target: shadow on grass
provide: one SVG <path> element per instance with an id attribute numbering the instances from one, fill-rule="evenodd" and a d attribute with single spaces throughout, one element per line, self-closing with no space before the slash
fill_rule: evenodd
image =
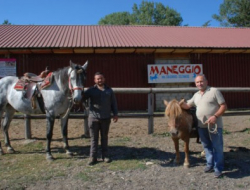
<path id="1" fill-rule="evenodd" d="M 147 147 L 138 147 L 116 146 L 109 146 L 110 155 L 114 161 L 119 160 L 128 160 L 133 159 L 144 161 L 152 161 L 157 164 L 163 167 L 177 167 L 174 163 L 175 154 L 173 152 L 163 151 L 159 149 L 155 148 Z M 224 176 L 237 179 L 239 178 L 243 178 L 250 175 L 250 159 L 249 155 L 250 151 L 248 148 L 242 147 L 229 147 L 231 150 L 228 152 L 224 152 L 225 163 Z M 65 159 L 72 159 L 70 158 L 79 159 L 88 159 L 90 150 L 90 146 L 80 146 L 76 145 L 74 146 L 70 146 L 70 150 L 74 153 L 72 157 L 62 156 L 57 154 L 64 154 L 65 150 L 61 147 L 60 148 L 56 147 L 56 148 L 52 147 L 51 150 L 52 155 L 54 156 L 56 160 Z M 200 152 L 190 152 L 190 167 L 196 167 L 200 166 L 205 167 L 206 161 L 204 157 L 199 156 Z M 45 150 L 40 148 L 32 147 L 28 150 L 18 151 L 14 154 L 45 154 Z M 184 156 L 185 158 L 184 151 L 180 153 L 181 158 L 181 162 L 179 166 L 183 166 Z M 98 150 L 98 158 L 101 158 L 101 149 L 99 145 Z M 29 150 L 32 149 L 32 151 Z"/>

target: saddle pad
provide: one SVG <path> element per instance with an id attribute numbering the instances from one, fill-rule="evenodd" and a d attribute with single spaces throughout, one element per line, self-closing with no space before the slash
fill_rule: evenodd
<path id="1" fill-rule="evenodd" d="M 15 89 L 19 91 L 21 91 L 26 90 L 27 84 L 29 83 L 27 83 L 21 79 L 19 79 L 15 85 L 14 88 Z"/>
<path id="2" fill-rule="evenodd" d="M 53 78 L 53 74 L 54 73 L 50 72 L 41 84 L 41 89 L 44 89 L 51 85 Z"/>

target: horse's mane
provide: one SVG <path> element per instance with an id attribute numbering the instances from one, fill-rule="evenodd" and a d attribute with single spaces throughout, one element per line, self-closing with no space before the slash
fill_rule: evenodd
<path id="1" fill-rule="evenodd" d="M 60 69 L 59 69 L 53 73 L 54 77 L 56 81 L 60 81 L 62 90 L 65 91 L 68 89 L 68 71 L 69 67 L 65 67 Z"/>
<path id="2" fill-rule="evenodd" d="M 169 117 L 173 117 L 175 118 L 180 115 L 181 115 L 182 111 L 181 107 L 180 106 L 178 101 L 174 99 L 175 100 L 170 101 L 167 106 L 165 111 L 165 115 Z"/>

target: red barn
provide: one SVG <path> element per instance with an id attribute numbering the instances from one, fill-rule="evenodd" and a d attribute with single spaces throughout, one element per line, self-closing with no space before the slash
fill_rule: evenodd
<path id="1" fill-rule="evenodd" d="M 209 81 L 209 85 L 217 87 L 250 87 L 250 78 L 248 75 L 250 68 L 250 28 L 222 28 L 200 27 L 181 27 L 159 26 L 106 26 L 40 25 L 0 25 L 0 60 L 12 58 L 16 60 L 16 76 L 22 76 L 26 71 L 39 74 L 48 65 L 51 71 L 69 65 L 70 60 L 77 63 L 84 63 L 89 59 L 88 78 L 86 86 L 93 86 L 93 75 L 96 71 L 100 71 L 104 73 L 109 86 L 114 87 L 123 87 L 127 88 L 136 87 L 140 88 L 144 87 L 187 87 L 193 85 L 192 82 L 170 83 L 149 83 L 147 67 L 151 64 L 202 64 L 203 72 L 207 77 Z M 117 94 L 119 110 L 147 110 L 147 94 Z M 249 93 L 224 93 L 229 108 L 250 108 Z M 165 94 L 160 94 L 156 96 L 156 109 L 161 109 L 160 105 L 163 98 L 167 99 L 173 97 Z M 177 98 L 190 95 L 180 94 L 172 95 Z"/>

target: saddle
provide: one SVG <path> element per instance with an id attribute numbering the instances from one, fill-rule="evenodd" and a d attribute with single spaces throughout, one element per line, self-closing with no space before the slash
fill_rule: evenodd
<path id="1" fill-rule="evenodd" d="M 196 109 L 197 108 L 193 107 L 188 110 L 186 111 L 191 115 L 192 115 L 193 120 L 192 131 L 190 133 L 190 138 L 197 138 L 197 143 L 199 143 L 199 139 L 198 128 L 198 120 L 196 114 Z"/>
<path id="2" fill-rule="evenodd" d="M 35 75 L 37 74 L 27 72 L 18 80 L 14 87 L 17 91 L 22 91 L 23 93 L 23 98 L 29 99 L 31 101 L 32 105 L 32 109 L 36 109 L 36 99 L 38 102 L 39 106 L 43 113 L 45 113 L 44 107 L 43 98 L 40 92 L 40 90 L 46 88 L 51 85 L 51 84 L 53 80 L 53 73 L 48 70 L 46 66 L 46 70 L 40 73 L 42 74 L 38 75 Z"/>

